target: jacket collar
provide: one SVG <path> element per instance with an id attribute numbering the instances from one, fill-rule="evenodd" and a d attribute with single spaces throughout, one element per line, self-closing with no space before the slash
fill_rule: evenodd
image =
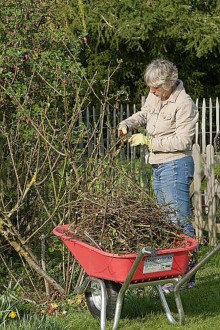
<path id="1" fill-rule="evenodd" d="M 173 92 L 172 93 L 167 101 L 170 102 L 176 102 L 176 100 L 180 93 L 184 88 L 183 83 L 182 81 L 178 79 L 177 81 L 177 85 Z"/>

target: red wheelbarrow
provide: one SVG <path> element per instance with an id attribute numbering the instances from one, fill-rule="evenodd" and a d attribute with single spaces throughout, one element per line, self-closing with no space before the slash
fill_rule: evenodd
<path id="1" fill-rule="evenodd" d="M 55 235 L 60 237 L 68 249 L 83 268 L 87 275 L 82 285 L 75 290 L 76 293 L 85 293 L 85 296 L 88 308 L 93 316 L 100 318 L 100 326 L 101 330 L 106 330 L 106 319 L 114 319 L 112 330 L 118 329 L 124 297 L 127 289 L 149 286 L 154 286 L 158 292 L 164 309 L 169 322 L 173 324 L 183 324 L 185 317 L 180 294 L 181 286 L 187 282 L 220 248 L 220 244 L 214 249 L 186 274 L 187 269 L 191 255 L 198 246 L 198 242 L 190 237 L 185 237 L 184 244 L 181 243 L 181 247 L 171 248 L 173 249 L 156 250 L 149 248 L 143 248 L 137 253 L 120 255 L 108 253 L 74 238 L 73 230 L 68 232 L 69 225 L 62 225 L 57 227 L 52 231 Z M 173 317 L 161 286 L 168 283 L 174 283 L 174 296 L 178 313 L 178 321 Z"/>

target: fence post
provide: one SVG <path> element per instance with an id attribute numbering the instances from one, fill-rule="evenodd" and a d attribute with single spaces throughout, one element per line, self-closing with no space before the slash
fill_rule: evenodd
<path id="1" fill-rule="evenodd" d="M 202 137 L 202 153 L 205 154 L 206 144 L 206 101 L 207 100 L 203 99 L 202 106 L 202 121 L 201 125 Z"/>
<path id="2" fill-rule="evenodd" d="M 104 118 L 106 110 L 106 105 L 102 105 L 100 106 L 100 110 L 99 127 L 99 134 L 98 138 L 99 148 L 99 154 L 100 158 L 103 158 L 105 153 L 104 142 Z"/>
<path id="3" fill-rule="evenodd" d="M 220 130 L 220 120 L 219 116 L 220 118 L 219 113 L 219 101 L 217 96 L 216 101 L 216 132 L 217 134 Z"/>
<path id="4" fill-rule="evenodd" d="M 195 132 L 195 144 L 198 144 L 199 142 L 199 122 L 196 123 Z M 196 102 L 196 106 L 198 110 L 199 107 L 199 100 L 197 99 Z"/>
<path id="5" fill-rule="evenodd" d="M 131 172 L 133 177 L 135 178 L 136 166 L 136 148 L 134 147 L 130 147 L 131 151 Z M 133 108 L 133 114 L 136 113 L 136 106 L 134 103 Z"/>
<path id="6" fill-rule="evenodd" d="M 123 104 L 120 105 L 119 121 L 120 123 L 124 118 L 124 113 Z M 120 157 L 123 164 L 125 161 L 125 151 L 123 147 L 120 152 Z"/>
<path id="7" fill-rule="evenodd" d="M 209 245 L 211 246 L 215 246 L 217 237 L 216 236 L 217 232 L 216 223 L 216 209 L 215 188 L 215 183 L 214 162 L 214 148 L 212 145 L 208 145 L 206 149 L 206 155 L 207 153 L 206 162 L 206 173 L 208 180 L 207 184 L 208 200 L 208 221 L 209 241 Z"/>
<path id="8" fill-rule="evenodd" d="M 201 173 L 201 160 L 200 147 L 198 144 L 194 144 L 192 149 L 192 153 L 194 161 L 195 166 L 194 175 L 194 191 L 193 202 L 194 206 L 195 224 L 196 237 L 199 242 L 202 242 L 203 237 L 203 233 L 202 229 L 203 225 L 202 212 L 202 206 L 201 185 L 201 180 L 202 182 Z"/>
<path id="9" fill-rule="evenodd" d="M 128 142 L 127 144 L 127 161 L 131 160 L 130 159 L 130 147 Z M 128 103 L 127 105 L 126 118 L 130 117 L 130 107 Z"/>
<path id="10" fill-rule="evenodd" d="M 91 125 L 90 114 L 90 110 L 87 106 L 86 111 L 86 126 L 88 131 L 91 132 Z M 93 150 L 93 147 L 91 137 L 88 142 L 88 156 L 90 156 Z"/>
<path id="11" fill-rule="evenodd" d="M 143 187 L 147 187 L 147 181 L 146 164 L 146 152 L 150 152 L 147 149 L 147 147 L 143 145 L 144 146 L 140 146 L 140 154 L 141 170 L 140 168 L 141 174 L 141 178 L 143 185 Z M 146 98 L 145 96 L 142 96 L 141 101 L 141 107 L 144 106 Z"/>
<path id="12" fill-rule="evenodd" d="M 212 100 L 210 97 L 209 102 L 209 144 L 212 144 L 213 142 L 213 135 L 212 137 L 213 131 L 213 109 L 212 104 Z"/>

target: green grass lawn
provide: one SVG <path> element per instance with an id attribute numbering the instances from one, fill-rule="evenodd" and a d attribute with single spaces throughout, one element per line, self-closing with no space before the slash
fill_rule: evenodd
<path id="1" fill-rule="evenodd" d="M 172 329 L 193 330 L 203 330 L 220 329 L 220 252 L 201 268 L 197 274 L 197 284 L 195 288 L 181 292 L 182 301 L 186 317 L 184 325 L 173 325 L 168 322 L 158 296 L 155 296 L 149 293 L 149 288 L 137 294 L 131 290 L 126 295 L 123 313 L 119 323 L 119 330 L 135 330 L 158 329 L 168 330 Z M 81 310 L 73 306 L 73 308 L 68 310 L 67 315 L 53 315 L 45 317 L 41 317 L 33 314 L 21 319 L 9 319 L 5 325 L 0 327 L 1 329 L 12 330 L 85 330 L 96 330 L 100 329 L 99 321 L 93 318 L 86 308 Z M 167 298 L 171 308 L 174 312 L 176 317 L 176 311 L 172 293 Z M 204 246 L 199 252 L 200 259 L 210 250 Z M 110 330 L 113 323 L 108 321 L 107 329 Z"/>

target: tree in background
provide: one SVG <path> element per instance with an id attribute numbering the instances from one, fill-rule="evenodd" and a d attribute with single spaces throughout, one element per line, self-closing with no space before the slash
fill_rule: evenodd
<path id="1" fill-rule="evenodd" d="M 146 66 L 153 58 L 167 58 L 178 65 L 180 76 L 184 81 L 187 90 L 194 98 L 215 96 L 219 96 L 219 63 L 218 59 L 220 42 L 220 6 L 218 1 L 185 0 L 164 1 L 150 0 L 146 1 L 120 0 L 115 1 L 97 0 L 93 1 L 85 0 L 74 0 L 70 2 L 61 1 L 63 22 L 71 33 L 84 40 L 84 47 L 81 52 L 81 61 L 86 70 L 89 77 L 95 76 L 95 86 L 97 91 L 101 90 L 101 84 L 105 78 L 109 67 L 113 67 L 121 61 L 121 68 L 114 77 L 111 88 L 125 98 L 129 96 L 129 100 L 140 102 L 140 95 L 146 94 L 143 78 L 143 73 Z"/>

